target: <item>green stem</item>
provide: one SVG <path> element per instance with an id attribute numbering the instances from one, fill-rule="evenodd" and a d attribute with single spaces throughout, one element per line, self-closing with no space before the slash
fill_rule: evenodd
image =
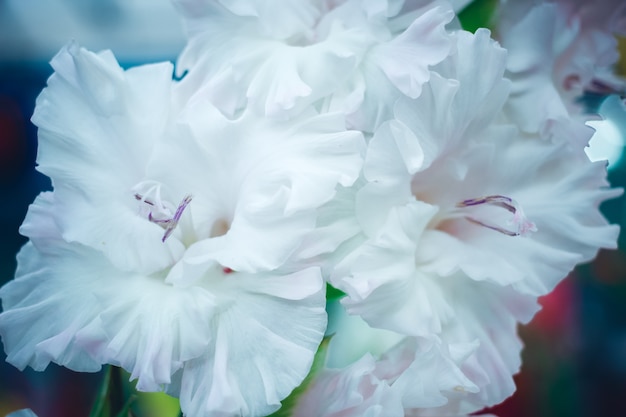
<path id="1" fill-rule="evenodd" d="M 121 368 L 113 366 L 111 368 L 111 376 L 109 392 L 109 397 L 111 413 L 113 415 L 117 415 L 120 411 L 124 409 L 125 405 L 129 401 L 124 401 L 124 392 Z"/>
<path id="2" fill-rule="evenodd" d="M 126 417 L 133 416 L 130 408 L 136 398 L 136 394 L 126 392 L 123 381 L 125 376 L 119 367 L 108 365 L 105 369 L 102 383 L 99 390 L 93 407 L 88 417 Z"/>
<path id="3" fill-rule="evenodd" d="M 106 366 L 104 373 L 103 381 L 97 395 L 96 400 L 92 409 L 88 417 L 108 417 L 108 394 L 111 377 L 111 366 Z"/>

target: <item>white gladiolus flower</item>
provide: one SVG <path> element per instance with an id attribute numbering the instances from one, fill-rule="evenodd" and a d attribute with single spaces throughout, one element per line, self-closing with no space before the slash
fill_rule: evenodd
<path id="1" fill-rule="evenodd" d="M 179 99 L 170 64 L 155 64 L 123 71 L 109 52 L 94 54 L 70 44 L 52 62 L 55 72 L 39 99 L 33 120 L 39 127 L 39 169 L 53 180 L 54 192 L 42 194 L 31 207 L 21 231 L 32 240 L 20 251 L 17 278 L 0 289 L 4 311 L 0 316 L 0 331 L 10 362 L 21 369 L 29 365 L 42 371 L 51 361 L 79 371 L 97 371 L 104 362 L 127 368 L 140 390 L 165 390 L 179 397 L 187 416 L 230 415 L 260 416 L 272 413 L 307 373 L 326 326 L 324 284 L 319 267 L 295 260 L 319 255 L 350 237 L 350 233 L 327 236 L 327 246 L 311 248 L 307 243 L 316 229 L 317 209 L 334 198 L 336 185 L 350 186 L 360 174 L 363 140 L 361 133 L 346 131 L 343 115 L 306 113 L 285 123 L 244 112 L 238 120 L 229 120 L 202 98 L 186 104 Z"/>
<path id="2" fill-rule="evenodd" d="M 602 201 L 620 194 L 619 190 L 606 190 L 605 165 L 589 163 L 582 149 L 573 149 L 564 141 L 552 142 L 519 134 L 514 126 L 499 124 L 501 109 L 507 97 L 509 83 L 502 78 L 505 67 L 505 52 L 489 39 L 488 31 L 478 30 L 475 36 L 466 32 L 456 32 L 457 53 L 436 67 L 418 100 L 399 100 L 394 108 L 395 119 L 380 126 L 370 143 L 363 172 L 368 182 L 358 193 L 356 211 L 368 239 L 339 265 L 330 281 L 349 296 L 342 301 L 350 313 L 360 315 L 372 326 L 414 336 L 440 335 L 446 343 L 467 343 L 477 339 L 481 345 L 463 370 L 482 390 L 466 401 L 475 404 L 471 412 L 502 401 L 515 390 L 511 375 L 518 371 L 521 345 L 516 334 L 516 323 L 529 321 L 536 310 L 535 298 L 548 292 L 578 263 L 592 259 L 600 247 L 614 247 L 619 228 L 608 225 L 597 208 Z"/>
<path id="3" fill-rule="evenodd" d="M 196 0 L 177 0 L 186 19 L 190 40 L 178 62 L 179 70 L 190 70 L 183 82 L 188 94 L 206 96 L 223 112 L 231 117 L 248 104 L 260 114 L 282 118 L 295 115 L 321 99 L 331 100 L 324 105 L 352 114 L 352 125 L 368 131 L 390 116 L 387 106 L 399 96 L 417 97 L 429 76 L 428 67 L 438 63 L 448 55 L 451 43 L 444 27 L 454 17 L 450 5 L 442 1 L 431 3 L 420 1 L 373 1 L 347 0 L 338 2 L 321 0 L 275 2 Z"/>
<path id="4" fill-rule="evenodd" d="M 616 92 L 623 93 L 626 89 L 626 81 L 612 74 L 611 68 L 619 59 L 615 34 L 626 35 L 626 4 L 618 0 L 602 0 L 594 3 L 578 0 L 556 0 L 537 4 L 526 1 L 508 1 L 501 12 L 502 18 L 496 30 L 497 37 L 508 51 L 507 76 L 513 81 L 511 95 L 506 107 L 507 113 L 524 132 L 539 133 L 545 136 L 555 136 L 554 129 L 571 118 L 580 119 L 584 110 L 579 100 L 586 91 L 608 94 Z"/>

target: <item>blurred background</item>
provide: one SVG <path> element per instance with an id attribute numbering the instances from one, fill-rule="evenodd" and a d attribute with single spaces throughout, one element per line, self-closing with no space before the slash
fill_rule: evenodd
<path id="1" fill-rule="evenodd" d="M 48 179 L 35 171 L 36 129 L 30 122 L 36 99 L 52 72 L 47 61 L 72 38 L 91 50 L 112 49 L 123 67 L 164 60 L 174 60 L 184 45 L 182 26 L 169 0 L 0 0 L 0 194 L 6 197 L 0 216 L 0 284 L 12 279 L 16 265 L 15 255 L 26 239 L 17 233 L 28 206 L 40 191 L 52 189 Z M 516 376 L 518 391 L 513 397 L 490 411 L 501 417 L 617 417 L 626 415 L 624 400 L 626 396 L 626 246 L 626 235 L 622 232 L 619 251 L 602 251 L 594 263 L 581 266 L 550 295 L 542 299 L 543 309 L 529 326 L 519 328 L 525 344 L 522 372 Z M 6 356 L 0 348 L 0 417 L 16 409 L 30 407 L 41 417 L 86 417 L 96 396 L 102 374 L 80 374 L 52 365 L 45 372 L 19 371 L 4 361 Z M 626 130 L 626 110 L 622 101 L 615 96 L 605 101 L 602 97 L 590 95 L 584 100 L 606 118 L 593 124 L 598 130 L 588 155 L 594 159 L 609 159 L 609 179 L 614 186 L 626 187 L 626 159 L 622 160 Z M 176 401 L 160 395 L 144 395 L 137 404 L 151 417 L 174 417 L 179 412 Z M 609 221 L 626 226 L 626 210 L 624 197 L 605 203 L 603 209 Z M 626 60 L 622 60 L 619 71 L 626 76 Z M 622 54 L 626 57 L 626 42 L 620 39 Z"/>

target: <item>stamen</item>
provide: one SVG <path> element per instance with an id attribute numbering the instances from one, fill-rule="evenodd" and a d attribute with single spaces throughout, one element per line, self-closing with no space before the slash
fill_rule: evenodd
<path id="1" fill-rule="evenodd" d="M 166 230 L 161 240 L 164 242 L 170 236 L 177 226 L 184 211 L 192 199 L 192 195 L 186 195 L 172 215 L 173 204 L 162 200 L 160 191 L 161 185 L 155 181 L 143 181 L 133 188 L 135 199 L 149 206 L 149 209 L 143 210 L 144 216 L 147 210 L 148 221 L 157 224 Z"/>
<path id="2" fill-rule="evenodd" d="M 141 195 L 137 193 L 135 193 L 134 196 L 136 200 L 143 202 L 151 206 L 154 206 L 154 203 Z"/>
<path id="3" fill-rule="evenodd" d="M 591 81 L 591 82 L 586 89 L 586 93 L 592 93 L 602 95 L 609 95 L 616 94 L 623 98 L 626 94 L 626 90 L 621 83 L 617 82 L 611 83 L 611 80 L 604 80 L 596 78 Z"/>
<path id="4" fill-rule="evenodd" d="M 165 232 L 162 238 L 163 243 L 171 234 L 177 226 L 183 213 L 185 209 L 192 199 L 192 195 L 186 195 L 179 205 L 173 217 L 165 220 L 161 220 L 153 219 L 150 212 L 149 220 L 166 227 L 165 228 Z"/>
<path id="5" fill-rule="evenodd" d="M 514 200 L 508 197 L 500 195 L 493 195 L 489 196 L 465 200 L 456 204 L 456 207 L 461 209 L 478 206 L 485 205 L 493 207 L 500 207 L 511 213 L 514 216 L 506 221 L 506 224 L 512 226 L 511 228 L 506 228 L 499 225 L 493 219 L 485 220 L 463 213 L 462 216 L 469 221 L 476 224 L 509 236 L 526 236 L 533 232 L 537 231 L 536 225 L 531 221 L 527 219 L 520 205 Z"/>

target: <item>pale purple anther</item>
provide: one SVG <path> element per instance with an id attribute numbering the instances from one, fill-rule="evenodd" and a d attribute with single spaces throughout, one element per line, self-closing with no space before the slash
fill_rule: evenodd
<path id="1" fill-rule="evenodd" d="M 533 232 L 537 231 L 536 225 L 526 218 L 520 205 L 514 199 L 501 195 L 492 195 L 488 196 L 464 200 L 455 205 L 459 208 L 464 208 L 485 205 L 500 207 L 513 214 L 513 218 L 506 222 L 508 225 L 512 225 L 514 230 L 510 230 L 497 224 L 492 224 L 468 215 L 464 216 L 468 221 L 509 236 L 526 236 Z"/>
<path id="2" fill-rule="evenodd" d="M 149 221 L 159 225 L 165 229 L 165 232 L 162 238 L 162 242 L 165 242 L 166 240 L 172 233 L 177 226 L 185 209 L 192 199 L 192 195 L 186 195 L 178 206 L 173 216 L 168 218 L 158 218 L 153 215 L 152 210 L 148 214 L 148 219 Z M 145 197 L 138 193 L 134 194 L 135 199 L 157 209 L 157 211 L 161 211 L 160 215 L 168 215 L 165 213 L 172 213 L 162 203 L 158 204 Z"/>
<path id="3" fill-rule="evenodd" d="M 178 206 L 174 215 L 171 219 L 166 220 L 165 232 L 162 238 L 163 243 L 171 234 L 175 228 L 176 228 L 185 209 L 192 199 L 192 195 L 188 195 L 184 197 L 184 198 Z M 161 223 L 161 221 L 157 221 L 157 223 Z"/>

